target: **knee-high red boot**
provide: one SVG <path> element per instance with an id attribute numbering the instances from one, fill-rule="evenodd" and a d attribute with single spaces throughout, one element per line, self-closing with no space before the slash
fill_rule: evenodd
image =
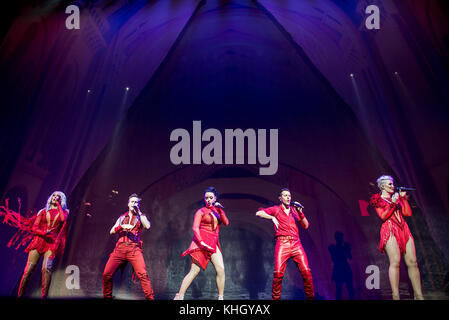
<path id="1" fill-rule="evenodd" d="M 284 274 L 283 273 L 275 272 L 274 273 L 272 285 L 272 300 L 280 300 L 281 298 L 282 286 L 282 282 Z"/>
<path id="2" fill-rule="evenodd" d="M 28 285 L 29 280 L 33 272 L 36 265 L 32 263 L 27 263 L 24 270 L 21 280 L 18 292 L 18 296 L 20 299 L 23 295 Z"/>
<path id="3" fill-rule="evenodd" d="M 306 297 L 307 300 L 314 300 L 315 298 L 313 282 L 312 275 L 310 270 L 306 270 L 302 272 L 302 273 L 304 284 L 304 290 Z"/>
<path id="4" fill-rule="evenodd" d="M 42 299 L 46 299 L 48 295 L 49 288 L 51 280 L 51 271 L 47 269 L 43 269 L 42 272 Z"/>

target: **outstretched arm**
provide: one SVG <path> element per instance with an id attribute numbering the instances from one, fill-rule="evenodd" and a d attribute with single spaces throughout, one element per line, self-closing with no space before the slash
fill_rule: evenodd
<path id="1" fill-rule="evenodd" d="M 256 216 L 269 220 L 272 220 L 277 230 L 278 226 L 279 228 L 279 223 L 277 219 L 273 216 L 268 214 L 262 210 L 260 210 L 256 212 Z"/>

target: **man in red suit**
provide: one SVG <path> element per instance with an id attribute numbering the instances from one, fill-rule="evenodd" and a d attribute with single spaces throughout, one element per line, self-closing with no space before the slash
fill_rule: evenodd
<path id="1" fill-rule="evenodd" d="M 308 263 L 307 257 L 300 240 L 299 235 L 299 231 L 297 225 L 298 222 L 304 230 L 309 227 L 309 223 L 303 213 L 302 206 L 298 203 L 299 211 L 293 206 L 291 206 L 291 192 L 284 187 L 279 194 L 280 205 L 274 206 L 267 208 L 261 208 L 257 211 L 256 216 L 267 219 L 272 221 L 274 225 L 276 242 L 275 251 L 275 258 L 274 273 L 272 287 L 272 300 L 279 300 L 281 296 L 282 286 L 282 281 L 287 264 L 288 259 L 292 258 L 296 264 L 304 280 L 304 289 L 307 299 L 314 299 L 314 292 L 312 276 Z"/>
<path id="2" fill-rule="evenodd" d="M 113 251 L 110 256 L 103 273 L 103 294 L 105 298 L 112 298 L 113 276 L 119 267 L 124 263 L 130 262 L 133 268 L 135 273 L 139 279 L 146 298 L 150 300 L 154 300 L 154 296 L 150 280 L 147 273 L 142 248 L 142 242 L 140 238 L 143 228 L 150 229 L 150 223 L 145 215 L 141 212 L 139 207 L 141 199 L 135 193 L 129 197 L 128 204 L 129 211 L 120 216 L 115 224 L 110 231 L 110 234 L 118 234 L 119 238 Z"/>

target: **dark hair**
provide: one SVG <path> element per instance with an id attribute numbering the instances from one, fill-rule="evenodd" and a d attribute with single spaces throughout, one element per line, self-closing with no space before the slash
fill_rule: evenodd
<path id="1" fill-rule="evenodd" d="M 205 191 L 204 194 L 208 192 L 209 192 L 213 193 L 217 200 L 218 200 L 219 195 L 218 194 L 217 189 L 216 191 L 215 187 L 211 186 L 212 187 L 208 187 Z"/>
<path id="2" fill-rule="evenodd" d="M 134 193 L 132 194 L 128 197 L 128 201 L 133 197 L 139 198 L 138 199 L 139 203 L 142 199 L 135 193 Z"/>
<path id="3" fill-rule="evenodd" d="M 288 191 L 291 195 L 291 191 L 287 188 L 282 188 L 279 193 L 279 197 L 282 196 L 282 192 L 284 191 Z"/>

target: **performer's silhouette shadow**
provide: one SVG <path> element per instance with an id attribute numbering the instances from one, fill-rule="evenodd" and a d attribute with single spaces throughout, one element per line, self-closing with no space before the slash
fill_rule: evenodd
<path id="1" fill-rule="evenodd" d="M 328 247 L 329 252 L 334 265 L 332 275 L 332 279 L 336 284 L 336 300 L 342 300 L 343 286 L 345 283 L 347 290 L 349 299 L 354 300 L 353 274 L 348 260 L 352 259 L 351 251 L 351 247 L 348 243 L 344 241 L 344 233 L 337 231 L 334 236 L 335 236 L 336 244 L 333 244 Z"/>
<path id="2" fill-rule="evenodd" d="M 260 237 L 254 234 L 250 234 L 242 233 L 242 243 L 246 243 L 247 245 L 244 252 L 246 258 L 245 271 L 244 286 L 248 291 L 250 300 L 257 300 L 260 292 L 261 292 L 265 289 L 266 276 L 264 268 L 263 269 L 264 264 L 262 250 L 263 250 L 262 245 L 263 241 Z"/>

